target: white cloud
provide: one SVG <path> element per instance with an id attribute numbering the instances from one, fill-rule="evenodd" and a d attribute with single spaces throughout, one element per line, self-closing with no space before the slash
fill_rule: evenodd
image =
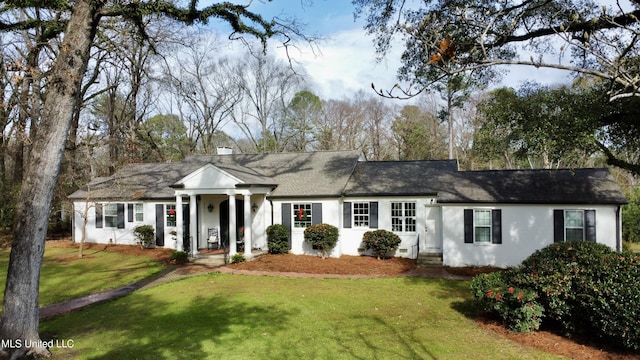
<path id="1" fill-rule="evenodd" d="M 332 34 L 329 39 L 319 44 L 319 51 L 314 52 L 308 46 L 300 45 L 298 51 L 290 51 L 289 56 L 304 69 L 313 80 L 313 89 L 322 99 L 332 99 L 350 97 L 360 90 L 372 93 L 371 83 L 375 84 L 377 88 L 390 89 L 395 83 L 396 72 L 400 64 L 399 59 L 399 51 L 394 51 L 380 62 L 375 61 L 376 55 L 371 39 L 362 29 L 349 29 Z M 282 48 L 274 48 L 274 53 L 279 57 L 284 59 L 287 55 Z"/>

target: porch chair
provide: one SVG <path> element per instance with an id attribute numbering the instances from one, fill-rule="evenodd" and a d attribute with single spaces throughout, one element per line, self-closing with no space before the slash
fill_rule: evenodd
<path id="1" fill-rule="evenodd" d="M 209 228 L 208 230 L 207 249 L 212 249 L 215 245 L 216 249 L 220 249 L 220 240 L 219 233 L 217 228 Z"/>

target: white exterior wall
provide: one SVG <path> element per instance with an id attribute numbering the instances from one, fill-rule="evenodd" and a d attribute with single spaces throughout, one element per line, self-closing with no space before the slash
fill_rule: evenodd
<path id="1" fill-rule="evenodd" d="M 133 204 L 138 203 L 143 203 L 143 221 L 137 221 L 129 222 L 127 218 L 127 202 L 123 203 L 125 208 L 125 229 L 120 229 L 113 227 L 105 227 L 104 222 L 102 228 L 96 228 L 96 211 L 94 202 L 89 202 L 87 213 L 86 237 L 85 242 L 90 243 L 128 245 L 136 245 L 137 241 L 133 231 L 137 226 L 146 225 L 151 225 L 155 228 L 155 207 L 156 203 L 144 202 L 129 202 Z M 82 237 L 83 216 L 86 208 L 86 202 L 73 202 L 74 216 L 72 236 L 75 242 L 79 242 Z M 175 227 L 169 228 L 165 227 L 165 247 L 170 248 L 175 248 L 175 242 L 169 232 L 176 229 Z"/>
<path id="2" fill-rule="evenodd" d="M 463 266 L 483 266 L 487 265 L 501 267 L 517 266 L 535 251 L 549 245 L 554 242 L 554 228 L 553 209 L 566 209 L 596 210 L 596 242 L 606 244 L 615 250 L 617 246 L 616 229 L 616 216 L 617 206 L 543 205 L 501 205 L 483 206 L 476 203 L 466 205 L 446 205 L 442 207 L 443 227 L 443 265 L 456 267 Z M 470 244 L 464 243 L 464 209 L 502 209 L 502 244 Z"/>
<path id="3" fill-rule="evenodd" d="M 343 255 L 350 255 L 355 256 L 365 254 L 363 250 L 362 239 L 365 232 L 380 229 L 391 231 L 391 202 L 416 202 L 416 232 L 396 232 L 402 241 L 394 255 L 399 257 L 416 258 L 418 251 L 417 242 L 420 238 L 421 243 L 420 247 L 424 247 L 427 204 L 431 203 L 432 198 L 419 198 L 421 199 L 403 197 L 391 198 L 370 198 L 321 199 L 305 200 L 283 200 L 273 201 L 274 223 L 282 223 L 282 215 L 281 211 L 283 203 L 321 203 L 323 211 L 322 222 L 338 227 L 340 235 L 338 242 L 329 256 L 336 257 Z M 343 219 L 343 202 L 378 202 L 378 228 L 360 227 L 344 228 Z M 292 254 L 299 254 L 315 255 L 316 251 L 304 241 L 304 228 L 291 228 Z M 441 237 L 437 237 L 439 242 L 441 241 Z"/>

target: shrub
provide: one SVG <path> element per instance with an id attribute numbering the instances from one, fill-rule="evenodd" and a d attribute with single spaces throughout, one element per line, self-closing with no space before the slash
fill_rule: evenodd
<path id="1" fill-rule="evenodd" d="M 237 253 L 233 255 L 231 259 L 231 263 L 242 263 L 246 261 L 246 259 L 242 253 Z"/>
<path id="2" fill-rule="evenodd" d="M 581 319 L 581 314 L 574 312 L 576 297 L 575 282 L 579 277 L 583 277 L 589 268 L 599 263 L 602 257 L 613 252 L 608 246 L 596 243 L 580 241 L 581 242 L 567 242 L 555 243 L 537 251 L 528 258 L 523 261 L 517 274 L 513 279 L 516 286 L 531 289 L 539 295 L 539 303 L 545 307 L 545 314 L 551 321 L 556 322 L 569 333 L 574 332 Z"/>
<path id="3" fill-rule="evenodd" d="M 319 254 L 322 258 L 326 258 L 330 250 L 334 248 L 337 243 L 339 232 L 338 228 L 329 224 L 315 224 L 306 228 L 304 232 L 304 239 L 313 246 L 314 249 L 318 250 Z"/>
<path id="4" fill-rule="evenodd" d="M 506 327 L 511 330 L 517 332 L 531 332 L 539 329 L 542 321 L 544 309 L 536 300 L 537 294 L 531 290 L 518 288 L 508 285 L 507 281 L 510 276 L 509 270 L 504 272 L 496 272 L 478 275 L 473 278 L 471 286 L 475 299 L 486 312 L 492 313 L 500 317 Z"/>
<path id="5" fill-rule="evenodd" d="M 268 226 L 266 231 L 267 235 L 268 249 L 270 254 L 284 254 L 289 252 L 289 231 L 284 225 L 280 224 L 275 224 Z"/>
<path id="6" fill-rule="evenodd" d="M 401 241 L 401 240 L 395 233 L 385 230 L 367 231 L 363 236 L 363 241 L 366 250 L 372 250 L 376 255 L 378 259 L 384 259 L 388 253 L 396 250 Z"/>
<path id="7" fill-rule="evenodd" d="M 152 243 L 154 239 L 155 234 L 153 226 L 149 225 L 142 225 L 135 228 L 133 232 L 141 246 L 142 247 L 149 247 Z"/>
<path id="8" fill-rule="evenodd" d="M 183 264 L 187 262 L 188 262 L 188 256 L 187 252 L 174 250 L 171 254 L 170 259 L 172 261 L 176 263 L 177 264 Z"/>
<path id="9" fill-rule="evenodd" d="M 471 283 L 473 293 L 484 309 L 500 316 L 512 330 L 525 331 L 537 328 L 531 320 L 539 319 L 544 308 L 545 322 L 555 323 L 568 335 L 582 334 L 596 337 L 609 343 L 631 349 L 640 349 L 640 281 L 640 256 L 624 252 L 615 252 L 605 245 L 589 242 L 564 242 L 553 244 L 534 253 L 517 268 L 496 273 L 476 276 Z"/>

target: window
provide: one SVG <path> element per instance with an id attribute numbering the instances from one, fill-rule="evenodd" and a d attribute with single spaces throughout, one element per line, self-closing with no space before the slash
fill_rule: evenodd
<path id="1" fill-rule="evenodd" d="M 565 241 L 584 241 L 584 212 L 581 210 L 565 210 L 564 214 L 565 224 Z"/>
<path id="2" fill-rule="evenodd" d="M 596 242 L 596 214 L 595 210 L 574 209 L 558 209 L 554 211 L 554 242 L 571 241 L 587 241 Z"/>
<path id="3" fill-rule="evenodd" d="M 464 243 L 489 244 L 502 244 L 501 216 L 501 209 L 464 209 Z"/>
<path id="4" fill-rule="evenodd" d="M 354 202 L 353 205 L 353 221 L 354 227 L 369 227 L 369 202 Z"/>
<path id="5" fill-rule="evenodd" d="M 176 205 L 174 204 L 170 204 L 166 205 L 166 226 L 169 227 L 175 227 L 176 225 Z"/>
<path id="6" fill-rule="evenodd" d="M 491 229 L 492 231 L 491 222 L 491 210 L 474 210 L 474 242 L 479 243 L 491 243 Z"/>
<path id="7" fill-rule="evenodd" d="M 118 227 L 118 208 L 116 203 L 110 203 L 104 205 L 104 211 L 103 209 L 104 219 L 104 226 L 107 227 L 114 227 L 112 228 Z"/>
<path id="8" fill-rule="evenodd" d="M 137 221 L 142 222 L 144 218 L 143 213 L 143 204 L 139 203 L 135 203 L 137 204 L 134 204 L 134 217 L 135 221 Z"/>
<path id="9" fill-rule="evenodd" d="M 312 204 L 308 203 L 302 204 L 293 204 L 293 220 L 294 228 L 304 228 L 308 227 L 312 225 Z"/>
<path id="10" fill-rule="evenodd" d="M 391 211 L 392 231 L 397 232 L 416 232 L 416 203 L 412 202 L 391 202 Z"/>

